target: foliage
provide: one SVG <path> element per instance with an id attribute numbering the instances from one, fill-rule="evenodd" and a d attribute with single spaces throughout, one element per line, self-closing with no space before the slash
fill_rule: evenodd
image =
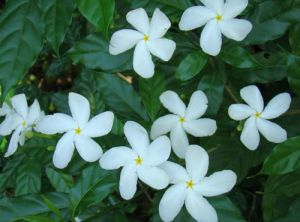
<path id="1" fill-rule="evenodd" d="M 108 0 L 5 0 L 0 2 L 0 68 L 1 102 L 8 101 L 11 96 L 20 93 L 25 93 L 32 102 L 36 97 L 46 113 L 60 112 L 69 113 L 67 102 L 67 92 L 77 92 L 87 97 L 91 104 L 91 111 L 93 115 L 105 110 L 113 111 L 116 117 L 112 133 L 97 140 L 105 150 L 115 146 L 124 145 L 123 124 L 129 120 L 137 121 L 150 130 L 153 121 L 168 112 L 160 106 L 159 95 L 166 90 L 175 90 L 186 103 L 194 91 L 201 89 L 207 94 L 209 102 L 208 116 L 217 121 L 218 129 L 214 136 L 200 139 L 190 138 L 191 143 L 203 146 L 210 154 L 210 171 L 230 169 L 238 174 L 238 184 L 228 195 L 215 198 L 208 198 L 209 202 L 216 208 L 220 222 L 264 221 L 269 222 L 298 221 L 300 216 L 300 73 L 300 0 L 251 0 L 242 17 L 249 19 L 253 25 L 253 30 L 243 42 L 234 42 L 224 38 L 221 54 L 215 57 L 204 54 L 199 47 L 199 30 L 184 33 L 178 29 L 178 23 L 184 10 L 199 2 L 195 0 L 126 0 L 122 1 Z M 1 221 L 27 221 L 31 222 L 66 221 L 75 221 L 75 216 L 87 221 L 160 221 L 158 214 L 158 203 L 164 191 L 155 191 L 140 184 L 134 199 L 126 202 L 120 198 L 118 191 L 118 171 L 103 171 L 97 163 L 87 164 L 76 154 L 67 168 L 63 170 L 54 169 L 51 159 L 58 136 L 46 137 L 38 134 L 31 136 L 21 148 L 11 158 L 3 158 L 8 138 L 0 137 L 0 209 Z M 126 12 L 139 7 L 145 8 L 149 15 L 158 7 L 172 20 L 172 27 L 167 34 L 167 38 L 175 40 L 177 46 L 174 56 L 167 64 L 155 59 L 156 71 L 154 77 L 144 80 L 134 72 L 132 66 L 132 50 L 114 57 L 108 53 L 109 39 L 114 31 L 128 26 L 125 21 Z M 287 131 L 289 139 L 284 143 L 276 145 L 263 140 L 256 151 L 248 151 L 239 140 L 242 124 L 228 118 L 227 110 L 230 104 L 242 102 L 238 92 L 241 88 L 251 84 L 258 85 L 266 102 L 278 93 L 289 92 L 293 98 L 291 109 L 277 121 Z M 182 211 L 175 221 L 193 221 L 186 211 Z"/>

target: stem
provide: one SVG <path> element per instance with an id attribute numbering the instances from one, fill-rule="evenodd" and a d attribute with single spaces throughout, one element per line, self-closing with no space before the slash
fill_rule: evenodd
<path id="1" fill-rule="evenodd" d="M 237 103 L 240 103 L 239 99 L 236 97 L 228 85 L 225 85 L 224 87 L 226 91 L 232 99 L 234 101 Z"/>
<path id="2" fill-rule="evenodd" d="M 141 187 L 142 191 L 145 195 L 148 200 L 152 203 L 154 202 L 149 194 L 143 185 L 139 180 L 138 183 L 140 187 Z"/>

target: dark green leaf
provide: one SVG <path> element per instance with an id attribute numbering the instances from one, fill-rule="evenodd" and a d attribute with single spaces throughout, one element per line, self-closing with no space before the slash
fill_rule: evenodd
<path id="1" fill-rule="evenodd" d="M 184 10 L 189 7 L 193 5 L 190 0 L 171 0 L 173 1 L 165 0 L 157 0 L 155 1 L 160 2 L 173 7 L 176 8 L 183 10 Z"/>
<path id="2" fill-rule="evenodd" d="M 164 92 L 165 88 L 165 80 L 163 75 L 159 74 L 156 74 L 150 79 L 139 78 L 139 89 L 142 100 L 143 103 L 152 121 L 154 121 L 159 110 L 160 110 L 161 104 L 159 100 L 159 96 Z"/>
<path id="3" fill-rule="evenodd" d="M 300 137 L 295 137 L 289 139 L 283 143 L 276 146 L 266 160 L 265 160 L 263 168 L 261 172 L 263 174 L 283 174 L 294 171 L 300 168 Z"/>
<path id="4" fill-rule="evenodd" d="M 2 55 L 0 58 L 0 83 L 3 91 L 2 98 L 6 95 L 10 88 L 18 83 L 34 62 L 42 47 L 42 43 L 43 25 L 41 17 L 41 12 L 36 1 L 37 0 L 9 0 L 0 16 L 0 55 Z"/>
<path id="5" fill-rule="evenodd" d="M 115 0 L 88 0 L 90 1 L 82 0 L 76 0 L 79 10 L 87 19 L 89 21 L 99 29 L 104 35 L 104 36 L 108 37 L 108 29 L 113 19 L 114 12 L 115 8 Z"/>
<path id="6" fill-rule="evenodd" d="M 176 78 L 180 79 L 182 81 L 186 81 L 191 79 L 198 74 L 199 74 L 206 64 L 208 59 L 207 55 L 205 54 L 201 51 L 197 51 L 192 53 L 191 53 L 186 56 L 179 65 L 176 71 Z"/>
<path id="7" fill-rule="evenodd" d="M 222 75 L 219 73 L 215 72 L 206 75 L 201 79 L 197 89 L 204 91 L 208 98 L 209 103 L 208 104 L 208 108 L 207 113 L 208 115 L 212 115 L 217 113 L 222 103 L 223 99 L 224 85 L 224 81 Z"/>
<path id="8" fill-rule="evenodd" d="M 256 60 L 249 52 L 249 51 L 241 47 L 237 46 L 232 46 L 234 47 L 224 47 L 220 54 L 220 58 L 227 63 L 235 67 L 240 68 L 251 68 L 259 66 L 259 64 Z"/>
<path id="9" fill-rule="evenodd" d="M 288 76 L 288 80 L 291 87 L 296 94 L 300 96 L 300 58 L 299 56 L 289 55 L 288 60 L 288 73 L 287 71 Z"/>
<path id="10" fill-rule="evenodd" d="M 120 78 L 116 75 L 110 74 L 104 74 L 99 74 L 99 88 L 102 93 L 105 104 L 109 106 L 113 111 L 124 117 L 128 119 L 132 118 L 135 119 L 142 119 L 147 121 L 149 119 L 145 110 L 142 105 L 141 99 L 137 92 L 133 88 L 131 85 Z"/>
<path id="11" fill-rule="evenodd" d="M 28 194 L 36 193 L 40 191 L 41 187 L 41 167 L 39 163 L 34 160 L 30 160 L 26 159 L 24 160 L 22 165 L 18 168 L 18 173 L 16 179 L 16 191 L 15 191 L 17 196 Z"/>
<path id="12" fill-rule="evenodd" d="M 82 64 L 91 69 L 98 69 L 106 71 L 116 71 L 120 70 L 125 69 L 131 65 L 131 53 L 129 52 L 121 54 L 116 56 L 110 55 L 108 51 L 109 43 L 104 39 L 102 35 L 96 34 L 91 34 L 84 39 L 76 43 L 68 52 L 68 54 L 71 58 L 76 64 Z"/>
<path id="13" fill-rule="evenodd" d="M 290 29 L 289 36 L 289 42 L 291 47 L 294 54 L 299 55 L 300 55 L 300 46 L 299 42 L 300 36 L 300 24 L 298 24 L 294 26 Z"/>
<path id="14" fill-rule="evenodd" d="M 51 168 L 46 168 L 46 173 L 49 180 L 52 185 L 56 190 L 58 192 L 62 192 L 69 193 L 70 191 L 70 187 L 72 186 L 73 182 L 72 176 L 65 174 L 59 172 Z"/>
<path id="15" fill-rule="evenodd" d="M 72 14 L 74 7 L 74 5 L 73 0 L 42 0 L 42 7 L 44 18 L 45 24 L 45 28 L 47 39 L 51 44 L 56 54 L 59 54 L 59 47 L 63 41 L 69 25 L 70 25 L 72 18 Z"/>

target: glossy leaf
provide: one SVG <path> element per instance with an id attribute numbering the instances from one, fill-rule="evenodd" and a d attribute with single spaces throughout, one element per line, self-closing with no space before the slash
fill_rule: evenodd
<path id="1" fill-rule="evenodd" d="M 46 171 L 47 176 L 50 182 L 57 192 L 63 192 L 68 193 L 70 192 L 70 188 L 73 184 L 73 180 L 71 176 L 57 171 L 51 168 L 47 168 Z"/>
<path id="2" fill-rule="evenodd" d="M 3 91 L 2 98 L 6 95 L 8 91 L 20 81 L 35 61 L 42 47 L 43 26 L 40 7 L 35 0 L 9 0 L 0 16 L 0 28 L 1 32 L 0 39 L 0 55 L 2 55 L 0 58 L 0 83 Z"/>
<path id="3" fill-rule="evenodd" d="M 63 0 L 65 1 L 57 0 L 42 0 L 42 5 L 43 15 L 45 22 L 45 28 L 47 40 L 50 42 L 56 54 L 59 54 L 59 48 L 62 42 L 64 41 L 65 35 L 70 24 L 71 23 L 74 6 L 73 0 Z"/>
<path id="4" fill-rule="evenodd" d="M 288 60 L 288 80 L 290 85 L 294 92 L 298 95 L 300 95 L 300 58 L 299 56 L 289 55 Z"/>

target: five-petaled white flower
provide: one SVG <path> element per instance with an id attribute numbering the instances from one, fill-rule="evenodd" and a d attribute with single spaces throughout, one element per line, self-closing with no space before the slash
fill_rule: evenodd
<path id="1" fill-rule="evenodd" d="M 206 112 L 207 108 L 208 101 L 207 97 L 202 91 L 198 90 L 199 91 L 194 92 L 190 100 L 189 104 L 187 108 L 183 102 L 175 92 L 171 91 L 166 91 L 160 96 L 160 100 L 164 107 L 174 114 L 169 114 L 165 116 L 158 118 L 153 124 L 151 130 L 151 138 L 153 139 L 159 136 L 170 132 L 170 137 L 173 149 L 176 155 L 181 158 L 185 157 L 186 150 L 189 144 L 188 138 L 186 132 L 196 137 L 200 137 L 209 136 L 215 133 L 217 128 L 216 121 L 211 119 L 205 118 L 198 119 Z"/>
<path id="2" fill-rule="evenodd" d="M 103 152 L 101 147 L 92 138 L 103 136 L 109 133 L 112 129 L 114 116 L 112 112 L 108 111 L 97 115 L 90 120 L 90 105 L 88 100 L 84 97 L 75 93 L 69 93 L 69 105 L 72 116 L 67 115 L 62 113 L 58 113 L 44 117 L 37 126 L 37 131 L 46 134 L 51 135 L 59 133 L 65 133 L 57 143 L 53 158 L 54 165 L 58 168 L 65 168 L 71 160 L 75 147 L 83 159 L 88 162 L 93 162 L 99 160 Z"/>
<path id="3" fill-rule="evenodd" d="M 128 200 L 132 198 L 136 192 L 137 188 L 137 180 L 139 179 L 154 189 L 164 189 L 169 183 L 169 176 L 161 169 L 158 166 L 167 161 L 171 152 L 171 144 L 169 138 L 165 136 L 162 136 L 156 139 L 150 144 L 148 134 L 146 130 L 142 126 L 135 122 L 129 121 L 124 125 L 124 133 L 132 149 L 123 146 L 111 148 L 100 158 L 100 166 L 105 169 L 110 170 L 122 167 L 120 178 L 119 188 L 122 198 Z"/>
<path id="4" fill-rule="evenodd" d="M 115 32 L 112 37 L 110 43 L 109 52 L 114 55 L 122 53 L 136 46 L 134 52 L 133 63 L 133 67 L 136 72 L 141 76 L 145 78 L 149 78 L 153 76 L 155 67 L 152 58 L 151 54 L 159 58 L 164 61 L 169 61 L 174 53 L 176 46 L 175 42 L 171 40 L 164 38 L 163 37 L 171 26 L 171 23 L 165 14 L 158 9 L 155 10 L 152 18 L 150 22 L 147 14 L 145 10 L 141 8 L 130 11 L 127 15 L 126 19 L 137 31 L 129 29 L 125 29 Z"/>
<path id="5" fill-rule="evenodd" d="M 33 104 L 29 108 L 27 102 L 25 94 L 20 94 L 12 97 L 11 99 L 12 109 L 5 102 L 1 110 L 1 116 L 5 116 L 4 120 L 0 126 L 0 135 L 5 136 L 12 134 L 9 144 L 7 152 L 5 154 L 5 158 L 15 153 L 19 145 L 17 144 L 24 145 L 26 132 L 32 131 L 32 130 L 40 119 L 43 114 L 40 109 L 40 105 L 36 99 Z"/>
<path id="6" fill-rule="evenodd" d="M 159 213 L 162 220 L 166 222 L 173 221 L 185 203 L 186 208 L 189 213 L 196 221 L 207 222 L 217 222 L 218 218 L 215 210 L 203 196 L 210 197 L 220 195 L 230 191 L 236 183 L 237 177 L 233 171 L 229 170 L 225 170 L 214 173 L 208 177 L 205 177 L 208 171 L 209 159 L 207 152 L 199 146 L 195 145 L 188 146 L 185 159 L 186 161 L 186 170 L 181 165 L 168 161 L 160 166 L 169 176 L 171 185 L 173 184 L 164 194 L 159 205 Z"/>
<path id="7" fill-rule="evenodd" d="M 288 110 L 290 106 L 291 102 L 291 96 L 287 93 L 282 93 L 276 96 L 269 102 L 265 108 L 263 98 L 259 90 L 256 86 L 252 85 L 243 88 L 240 92 L 241 98 L 249 105 L 241 104 L 234 104 L 230 106 L 228 111 L 229 115 L 232 119 L 240 121 L 241 120 L 247 119 L 244 125 L 244 127 L 240 138 L 243 144 L 250 150 L 254 150 L 258 147 L 260 140 L 259 131 L 268 141 L 276 143 L 281 143 L 287 139 L 287 132 L 282 128 L 278 125 L 268 120 L 273 119 L 278 117 Z"/>
<path id="8" fill-rule="evenodd" d="M 248 35 L 252 28 L 252 24 L 248 21 L 243 19 L 236 19 L 235 17 L 239 15 L 248 5 L 248 0 L 226 0 L 226 3 L 224 5 L 224 0 L 200 0 L 205 6 L 196 6 L 188 8 L 184 13 L 179 24 L 179 28 L 184 31 L 192 30 L 200 27 L 205 25 L 201 35 L 200 41 L 200 45 L 203 51 L 213 56 L 218 55 L 221 49 L 222 41 L 222 34 L 228 38 L 237 41 L 241 41 Z"/>

